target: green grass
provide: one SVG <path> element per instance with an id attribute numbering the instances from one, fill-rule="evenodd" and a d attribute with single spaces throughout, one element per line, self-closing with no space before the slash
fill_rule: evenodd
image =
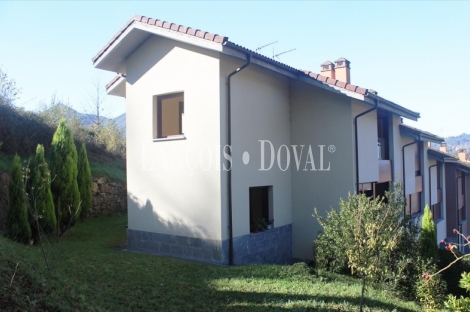
<path id="1" fill-rule="evenodd" d="M 3 300 L 16 300 L 16 306 L 24 310 L 32 310 L 36 307 L 47 306 L 49 310 L 59 309 L 63 311 L 83 310 L 88 311 L 215 311 L 226 310 L 247 311 L 286 310 L 303 311 L 307 310 L 322 311 L 358 311 L 360 286 L 355 278 L 332 274 L 312 275 L 305 268 L 294 266 L 263 265 L 222 267 L 151 255 L 121 251 L 125 246 L 125 230 L 128 217 L 122 216 L 93 218 L 75 225 L 58 244 L 52 242 L 44 245 L 52 268 L 48 274 L 39 246 L 20 245 L 0 236 L 0 310 L 2 310 L 2 292 L 6 293 Z M 417 304 L 396 299 L 377 289 L 369 288 L 366 299 L 367 311 L 421 311 Z M 17 262 L 19 263 L 12 287 L 8 287 Z"/>
<path id="2" fill-rule="evenodd" d="M 107 163 L 89 160 L 91 170 L 93 177 L 100 177 L 104 176 L 109 178 L 120 182 L 126 184 L 126 175 L 125 160 L 118 160 L 110 162 L 105 162 Z"/>

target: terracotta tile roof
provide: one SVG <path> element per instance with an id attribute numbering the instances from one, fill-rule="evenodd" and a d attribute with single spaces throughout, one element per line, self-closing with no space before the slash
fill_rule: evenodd
<path id="1" fill-rule="evenodd" d="M 106 89 L 107 90 L 118 81 L 119 81 L 120 78 L 125 78 L 125 75 L 123 74 L 119 74 L 114 77 L 113 78 L 105 87 Z"/>
<path id="2" fill-rule="evenodd" d="M 136 15 L 128 21 L 113 37 L 92 59 L 94 64 L 133 23 L 140 23 L 166 29 L 177 32 L 193 36 L 210 41 L 248 53 L 257 58 L 263 60 L 280 68 L 292 72 L 297 75 L 304 75 L 304 76 L 327 85 L 336 87 L 363 95 L 364 96 L 370 95 L 375 98 L 387 104 L 408 112 L 418 118 L 420 114 L 407 109 L 395 103 L 378 96 L 376 91 L 364 88 L 320 75 L 307 70 L 299 70 L 290 66 L 258 53 L 232 42 L 228 41 L 228 37 L 223 36 L 184 26 L 156 19 Z M 109 86 L 113 85 L 110 81 Z"/>
<path id="3" fill-rule="evenodd" d="M 302 71 L 305 75 L 317 80 L 318 80 L 330 85 L 335 86 L 354 92 L 364 95 L 368 95 L 368 89 L 363 88 L 350 84 L 334 79 L 320 75 L 310 71 L 306 70 L 302 70 Z"/>
<path id="4" fill-rule="evenodd" d="M 134 23 L 140 23 L 149 25 L 170 30 L 177 32 L 182 33 L 211 41 L 222 44 L 229 39 L 225 37 L 200 30 L 191 28 L 161 20 L 149 18 L 148 17 L 136 15 L 132 18 L 126 22 L 126 23 L 108 42 L 92 59 L 93 63 L 109 49 L 116 40 Z"/>

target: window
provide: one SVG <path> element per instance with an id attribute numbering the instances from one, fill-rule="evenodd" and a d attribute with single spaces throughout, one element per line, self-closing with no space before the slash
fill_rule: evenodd
<path id="1" fill-rule="evenodd" d="M 272 186 L 264 186 L 260 187 L 250 187 L 249 190 L 250 217 L 250 225 L 253 225 L 261 219 L 263 219 L 267 222 L 273 219 L 272 200 Z"/>
<path id="2" fill-rule="evenodd" d="M 184 92 L 158 96 L 154 96 L 153 129 L 153 135 L 154 139 L 165 138 L 179 137 L 183 136 L 183 127 L 184 105 Z"/>

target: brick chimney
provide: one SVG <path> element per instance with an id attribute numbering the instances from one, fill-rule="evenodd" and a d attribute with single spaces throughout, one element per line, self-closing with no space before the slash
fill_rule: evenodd
<path id="1" fill-rule="evenodd" d="M 335 69 L 336 79 L 342 81 L 342 82 L 351 83 L 350 74 L 350 61 L 349 61 L 343 57 L 342 57 L 335 61 Z"/>
<path id="2" fill-rule="evenodd" d="M 440 146 L 439 150 L 442 152 L 447 153 L 447 143 L 444 142 L 440 144 Z"/>
<path id="3" fill-rule="evenodd" d="M 458 157 L 460 161 L 466 162 L 466 150 L 464 149 L 460 149 L 458 152 Z"/>
<path id="4" fill-rule="evenodd" d="M 335 65 L 330 61 L 325 61 L 325 62 L 321 64 L 321 75 L 334 79 L 336 79 L 335 76 Z"/>

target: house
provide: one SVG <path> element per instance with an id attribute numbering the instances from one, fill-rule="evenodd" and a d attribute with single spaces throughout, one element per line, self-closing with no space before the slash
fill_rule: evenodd
<path id="1" fill-rule="evenodd" d="M 428 150 L 428 157 L 435 160 L 435 165 L 432 169 L 432 175 L 436 182 L 431 184 L 431 200 L 432 208 L 437 230 L 438 241 L 445 240 L 446 242 L 463 243 L 462 238 L 452 231 L 456 229 L 466 237 L 470 234 L 469 224 L 467 221 L 467 213 L 470 207 L 469 199 L 470 189 L 470 163 L 466 160 L 464 151 L 458 152 L 458 157 L 448 154 L 446 144 L 442 143 L 439 150 L 431 149 Z"/>
<path id="2" fill-rule="evenodd" d="M 226 37 L 151 18 L 136 16 L 128 21 L 92 60 L 96 68 L 119 73 L 107 86 L 107 94 L 125 97 L 127 105 L 127 125 L 128 249 L 173 256 L 220 264 L 285 263 L 297 259 L 311 259 L 313 242 L 321 228 L 312 215 L 315 206 L 324 213 L 350 193 L 364 192 L 372 196 L 385 194 L 390 181 L 404 180 L 406 193 L 410 201 L 409 212 L 416 217 L 429 201 L 428 142 L 442 143 L 441 138 L 404 125 L 402 119 L 418 120 L 419 114 L 381 97 L 375 91 L 352 85 L 349 61 L 343 58 L 321 64 L 321 75 L 296 69 L 259 54 L 230 41 Z M 252 225 L 262 218 L 274 221 L 274 229 L 259 233 L 251 233 Z"/>

